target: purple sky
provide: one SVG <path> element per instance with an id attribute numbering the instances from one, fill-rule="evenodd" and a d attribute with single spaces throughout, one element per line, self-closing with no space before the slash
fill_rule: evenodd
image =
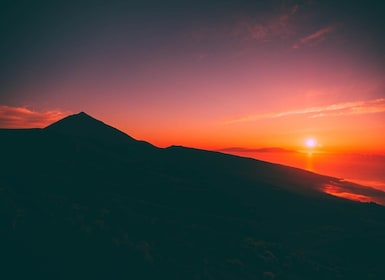
<path id="1" fill-rule="evenodd" d="M 0 10 L 2 42 L 0 56 L 0 127 L 26 127 L 43 126 L 68 114 L 84 111 L 135 136 L 161 146 L 176 144 L 208 148 L 219 148 L 229 146 L 254 147 L 277 146 L 296 149 L 308 137 L 316 137 L 320 146 L 331 149 L 369 150 L 384 151 L 385 97 L 384 17 L 381 12 L 380 1 L 313 1 L 159 1 L 154 3 L 141 1 L 7 1 Z"/>

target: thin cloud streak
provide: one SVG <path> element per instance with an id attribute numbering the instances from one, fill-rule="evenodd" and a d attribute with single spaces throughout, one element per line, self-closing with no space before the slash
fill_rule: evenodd
<path id="1" fill-rule="evenodd" d="M 246 16 L 242 16 L 222 25 L 212 26 L 207 26 L 193 29 L 187 36 L 194 41 L 204 41 L 216 39 L 233 38 L 245 42 L 257 42 L 261 43 L 268 42 L 275 40 L 283 40 L 288 39 L 295 35 L 297 27 L 296 28 L 294 19 L 296 18 L 299 5 L 295 5 L 290 7 L 284 8 L 280 11 L 275 13 L 262 13 L 258 15 Z"/>
<path id="2" fill-rule="evenodd" d="M 44 127 L 70 114 L 72 112 L 66 111 L 57 110 L 52 110 L 41 112 L 33 111 L 27 108 L 23 107 L 13 107 L 4 105 L 0 105 L 0 128 L 39 128 Z"/>
<path id="3" fill-rule="evenodd" d="M 347 102 L 334 104 L 323 106 L 312 107 L 295 110 L 273 113 L 251 115 L 243 117 L 225 121 L 225 124 L 230 124 L 253 121 L 263 119 L 268 119 L 284 117 L 288 116 L 301 115 L 307 115 L 308 118 L 330 117 L 337 116 L 342 116 L 357 115 L 379 113 L 385 112 L 385 98 L 379 98 L 379 99 L 360 101 Z"/>
<path id="4" fill-rule="evenodd" d="M 357 185 L 357 184 L 342 180 L 338 182 L 332 181 L 328 184 L 323 185 L 321 188 L 322 191 L 328 194 L 335 196 L 363 202 L 374 202 L 380 204 L 385 205 L 385 192 L 374 188 L 361 185 Z"/>
<path id="5" fill-rule="evenodd" d="M 260 17 L 248 17 L 242 19 L 235 24 L 231 31 L 231 34 L 241 37 L 245 39 L 249 39 L 260 42 L 264 42 L 272 40 L 278 38 L 285 39 L 293 35 L 295 27 L 292 22 L 293 18 L 297 12 L 298 8 L 298 4 L 275 15 L 267 15 Z"/>
<path id="6" fill-rule="evenodd" d="M 221 152 L 225 152 L 232 153 L 232 152 L 239 153 L 297 153 L 296 151 L 282 148 L 276 147 L 256 148 L 235 147 L 234 147 L 230 147 L 226 148 L 218 149 L 217 151 Z"/>
<path id="7" fill-rule="evenodd" d="M 326 35 L 334 31 L 335 28 L 331 26 L 328 27 L 324 28 L 323 28 L 307 36 L 300 39 L 299 42 L 295 43 L 292 47 L 294 48 L 298 48 L 302 46 L 313 46 L 318 44 L 326 39 Z"/>
<path id="8" fill-rule="evenodd" d="M 307 43 L 307 42 L 316 40 L 321 38 L 328 33 L 332 32 L 333 30 L 333 28 L 331 27 L 328 27 L 321 29 L 314 33 L 306 37 L 301 39 L 300 41 L 303 43 Z"/>

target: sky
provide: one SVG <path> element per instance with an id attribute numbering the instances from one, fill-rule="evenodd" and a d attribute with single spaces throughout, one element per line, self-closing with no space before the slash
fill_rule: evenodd
<path id="1" fill-rule="evenodd" d="M 274 147 L 301 150 L 306 139 L 313 136 L 317 141 L 317 149 L 335 151 L 359 151 L 385 153 L 385 40 L 383 35 L 385 23 L 381 8 L 381 1 L 241 1 L 70 1 L 1 1 L 0 16 L 1 25 L 0 64 L 0 128 L 43 127 L 67 115 L 83 111 L 137 138 L 161 147 L 180 145 L 210 149 L 233 147 L 253 148 Z"/>

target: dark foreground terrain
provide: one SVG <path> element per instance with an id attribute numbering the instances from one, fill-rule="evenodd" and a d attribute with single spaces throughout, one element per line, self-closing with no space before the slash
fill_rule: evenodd
<path id="1" fill-rule="evenodd" d="M 0 274 L 1 279 L 221 279 L 385 279 L 384 253 L 385 249 L 385 207 L 372 203 L 360 203 L 332 197 L 320 191 L 323 185 L 338 181 L 334 178 L 322 176 L 301 170 L 250 159 L 182 147 L 157 148 L 145 142 L 138 141 L 115 129 L 81 112 L 66 118 L 44 129 L 12 130 L 0 129 L 0 153 L 1 159 L 0 182 Z"/>

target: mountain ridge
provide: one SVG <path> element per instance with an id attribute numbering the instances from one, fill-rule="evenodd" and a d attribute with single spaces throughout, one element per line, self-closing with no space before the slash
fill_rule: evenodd
<path id="1" fill-rule="evenodd" d="M 117 129 L 89 115 L 82 111 L 77 114 L 72 114 L 49 125 L 42 129 L 58 132 L 63 134 L 67 133 L 72 134 L 78 133 L 76 134 L 83 136 L 88 134 L 97 132 L 98 133 L 107 132 L 107 129 L 110 130 L 109 133 L 115 132 L 117 134 L 124 135 L 131 139 L 133 139 L 132 137 Z"/>
<path id="2" fill-rule="evenodd" d="M 123 132 L 93 117 L 82 111 L 77 114 L 70 115 L 43 128 L 44 131 L 48 131 L 71 138 L 78 138 L 100 144 L 105 145 L 110 145 L 112 144 L 116 147 L 125 148 L 129 147 L 132 149 L 145 149 L 149 150 L 157 148 L 155 146 L 145 141 L 138 140 Z"/>
<path id="3" fill-rule="evenodd" d="M 344 188 L 346 183 L 333 178 L 298 169 L 222 153 L 184 147 L 171 147 L 164 149 L 144 145 L 80 114 L 81 125 L 62 121 L 54 130 L 46 129 L 19 131 L 0 130 L 0 151 L 4 165 L 0 174 L 0 255 L 5 262 L 0 275 L 8 279 L 24 279 L 28 277 L 43 279 L 160 279 L 213 280 L 266 279 L 266 274 L 278 279 L 367 279 L 380 279 L 385 272 L 381 256 L 385 248 L 385 207 L 370 203 L 361 203 L 331 196 L 321 191 L 324 184 Z M 85 129 L 92 128 L 79 136 L 80 127 Z M 74 132 L 67 127 L 76 127 Z"/>

